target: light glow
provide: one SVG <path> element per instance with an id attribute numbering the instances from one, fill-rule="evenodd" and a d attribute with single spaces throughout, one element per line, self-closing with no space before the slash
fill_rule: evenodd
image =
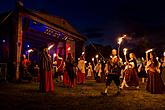
<path id="1" fill-rule="evenodd" d="M 58 55 L 55 53 L 52 55 L 55 57 Z"/>
<path id="2" fill-rule="evenodd" d="M 33 52 L 33 49 L 29 49 L 28 52 L 29 53 Z"/>
<path id="3" fill-rule="evenodd" d="M 68 51 L 72 50 L 70 49 L 72 48 L 68 47 Z"/>
<path id="4" fill-rule="evenodd" d="M 49 50 L 55 45 L 53 44 L 49 46 L 48 49 Z"/>
<path id="5" fill-rule="evenodd" d="M 150 49 L 145 52 L 148 53 L 154 50 L 152 49 Z"/>
<path id="6" fill-rule="evenodd" d="M 123 37 L 118 38 L 118 44 L 120 45 L 124 37 L 125 39 L 126 35 L 123 35 Z"/>
<path id="7" fill-rule="evenodd" d="M 125 56 L 127 54 L 127 50 L 129 49 L 125 48 L 124 47 L 123 52 Z"/>
<path id="8" fill-rule="evenodd" d="M 157 61 L 159 60 L 159 57 L 156 57 Z"/>
<path id="9" fill-rule="evenodd" d="M 96 55 L 96 59 L 97 58 L 100 56 Z"/>

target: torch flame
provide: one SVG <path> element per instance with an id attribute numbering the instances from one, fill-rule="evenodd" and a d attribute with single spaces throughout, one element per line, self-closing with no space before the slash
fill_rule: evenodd
<path id="1" fill-rule="evenodd" d="M 48 49 L 49 50 L 55 45 L 53 44 L 49 46 Z"/>
<path id="2" fill-rule="evenodd" d="M 125 39 L 126 35 L 123 35 L 123 37 L 118 38 L 118 44 L 120 45 L 124 37 Z"/>
<path id="3" fill-rule="evenodd" d="M 33 49 L 30 49 L 29 48 L 28 53 L 33 52 Z"/>
<path id="4" fill-rule="evenodd" d="M 58 55 L 55 53 L 52 55 L 55 57 Z"/>
<path id="5" fill-rule="evenodd" d="M 124 48 L 123 51 L 124 55 L 126 55 L 128 49 L 126 48 Z"/>
<path id="6" fill-rule="evenodd" d="M 145 52 L 148 53 L 154 50 L 152 49 L 150 49 Z"/>
<path id="7" fill-rule="evenodd" d="M 69 46 L 68 50 L 69 52 L 71 48 Z"/>
<path id="8" fill-rule="evenodd" d="M 96 55 L 96 58 L 98 58 L 98 55 Z"/>

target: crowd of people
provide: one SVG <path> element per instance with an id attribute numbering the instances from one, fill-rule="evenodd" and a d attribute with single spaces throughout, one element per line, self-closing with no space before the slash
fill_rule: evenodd
<path id="1" fill-rule="evenodd" d="M 163 93 L 165 90 L 164 82 L 162 78 L 165 73 L 163 73 L 165 64 L 162 63 L 156 59 L 156 55 L 153 51 L 147 54 L 146 59 L 145 61 L 143 58 L 139 64 L 134 53 L 129 53 L 129 60 L 125 59 L 121 59 L 118 54 L 116 49 L 112 49 L 112 56 L 108 59 L 105 61 L 97 59 L 95 65 L 95 62 L 90 62 L 86 63 L 84 55 L 80 56 L 80 57 L 76 63 L 73 58 L 71 54 L 72 53 L 68 53 L 66 60 L 64 59 L 63 58 L 61 54 L 58 54 L 57 60 L 55 62 L 51 60 L 50 56 L 49 55 L 47 47 L 46 46 L 42 48 L 40 55 L 40 61 L 39 66 L 37 65 L 34 66 L 34 76 L 37 76 L 37 81 L 41 82 L 40 83 L 40 88 L 41 92 L 53 92 L 54 90 L 54 83 L 53 78 L 58 84 L 58 82 L 62 82 L 65 87 L 73 88 L 74 87 L 78 84 L 82 84 L 86 83 L 86 80 L 95 80 L 97 84 L 98 83 L 101 82 L 105 82 L 105 90 L 100 94 L 105 95 L 107 95 L 110 84 L 111 84 L 113 80 L 117 88 L 117 93 L 118 93 L 122 92 L 120 91 L 126 88 L 133 87 L 136 89 L 140 89 L 140 80 L 142 83 L 146 82 L 146 90 L 153 94 L 156 93 Z M 22 65 L 22 77 L 26 77 L 30 80 L 32 80 L 32 75 L 28 72 L 27 68 L 29 62 L 26 58 L 26 56 L 23 56 Z"/>

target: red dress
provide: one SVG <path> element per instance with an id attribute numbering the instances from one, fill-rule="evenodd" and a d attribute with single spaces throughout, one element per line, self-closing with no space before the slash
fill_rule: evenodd
<path id="1" fill-rule="evenodd" d="M 53 75 L 52 71 L 52 67 L 50 59 L 47 53 L 46 52 L 42 52 L 40 56 L 40 90 L 43 92 L 53 92 L 54 90 Z"/>
<path id="2" fill-rule="evenodd" d="M 134 60 L 130 60 L 129 62 L 134 64 L 134 67 L 131 67 L 133 66 L 129 64 L 128 67 L 125 71 L 125 80 L 128 86 L 137 86 L 135 87 L 139 86 L 139 80 L 137 70 L 137 64 L 135 58 Z"/>
<path id="3" fill-rule="evenodd" d="M 125 76 L 126 84 L 129 86 L 139 86 L 139 81 L 137 73 L 135 69 L 129 68 L 125 71 Z"/>
<path id="4" fill-rule="evenodd" d="M 152 93 L 152 94 L 156 94 L 163 93 L 165 89 L 165 87 L 162 79 L 160 74 L 156 71 L 155 72 L 153 71 L 148 70 L 148 79 L 147 83 L 146 90 Z M 155 68 L 153 63 L 151 63 L 150 68 Z"/>

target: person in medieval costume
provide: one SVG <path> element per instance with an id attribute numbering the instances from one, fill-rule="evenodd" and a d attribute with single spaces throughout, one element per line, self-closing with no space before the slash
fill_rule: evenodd
<path id="1" fill-rule="evenodd" d="M 80 56 L 80 60 L 78 62 L 78 67 L 79 71 L 77 76 L 78 84 L 84 84 L 85 82 L 85 64 L 84 57 L 82 56 Z"/>
<path id="2" fill-rule="evenodd" d="M 161 59 L 161 76 L 164 83 L 165 83 L 165 56 L 164 54 L 164 58 Z"/>
<path id="3" fill-rule="evenodd" d="M 74 68 L 74 61 L 71 55 L 71 53 L 68 53 L 68 57 L 65 64 L 66 64 L 65 68 L 66 67 L 65 79 L 67 82 L 65 83 L 69 83 L 66 85 L 72 88 L 74 87 L 75 74 L 74 71 L 73 66 Z"/>
<path id="4" fill-rule="evenodd" d="M 100 93 L 103 94 L 101 95 L 107 96 L 108 89 L 112 81 L 114 81 L 116 86 L 117 86 L 117 94 L 120 93 L 120 87 L 119 89 L 120 85 L 120 78 L 119 80 L 120 75 L 120 71 L 121 63 L 120 59 L 117 55 L 117 51 L 118 50 L 114 49 L 112 51 L 112 58 L 110 59 L 109 60 L 107 64 L 108 66 L 108 73 L 106 83 L 105 91 Z"/>
<path id="5" fill-rule="evenodd" d="M 63 81 L 63 76 L 65 67 L 65 63 L 63 59 L 61 54 L 58 54 L 57 67 L 56 72 L 57 70 L 57 75 L 60 76 L 60 80 Z"/>
<path id="6" fill-rule="evenodd" d="M 101 80 L 101 76 L 102 70 L 102 66 L 100 61 L 99 60 L 94 69 L 96 73 L 96 82 L 99 82 L 100 84 Z"/>
<path id="7" fill-rule="evenodd" d="M 40 88 L 41 92 L 53 92 L 54 90 L 53 76 L 52 71 L 52 64 L 50 58 L 48 54 L 48 50 L 47 46 L 43 46 L 40 54 Z"/>
<path id="8" fill-rule="evenodd" d="M 21 75 L 22 80 L 27 80 L 31 81 L 32 80 L 32 76 L 28 70 L 29 69 L 30 61 L 27 59 L 25 54 L 24 53 L 22 57 L 21 66 L 22 70 Z"/>
<path id="9" fill-rule="evenodd" d="M 142 80 L 142 83 L 144 83 L 147 77 L 147 74 L 145 70 L 146 61 L 142 60 L 142 61 L 138 68 L 138 74 L 139 78 L 143 79 Z"/>
<path id="10" fill-rule="evenodd" d="M 156 58 L 156 56 L 154 52 L 150 52 L 150 59 L 151 60 L 147 61 L 146 70 L 148 74 L 148 78 L 147 83 L 146 90 L 152 93 L 152 94 L 156 94 L 163 93 L 165 92 L 165 87 L 162 79 L 160 73 L 160 63 Z"/>
<path id="11" fill-rule="evenodd" d="M 87 69 L 87 77 L 88 79 L 92 79 L 93 73 L 93 71 L 91 63 L 89 61 Z"/>
<path id="12" fill-rule="evenodd" d="M 129 56 L 130 56 L 130 60 L 127 62 L 126 63 L 124 74 L 124 78 L 120 88 L 123 89 L 124 86 L 128 87 L 131 86 L 135 86 L 138 90 L 139 88 L 139 82 L 138 71 L 136 58 L 134 53 L 130 53 Z"/>

